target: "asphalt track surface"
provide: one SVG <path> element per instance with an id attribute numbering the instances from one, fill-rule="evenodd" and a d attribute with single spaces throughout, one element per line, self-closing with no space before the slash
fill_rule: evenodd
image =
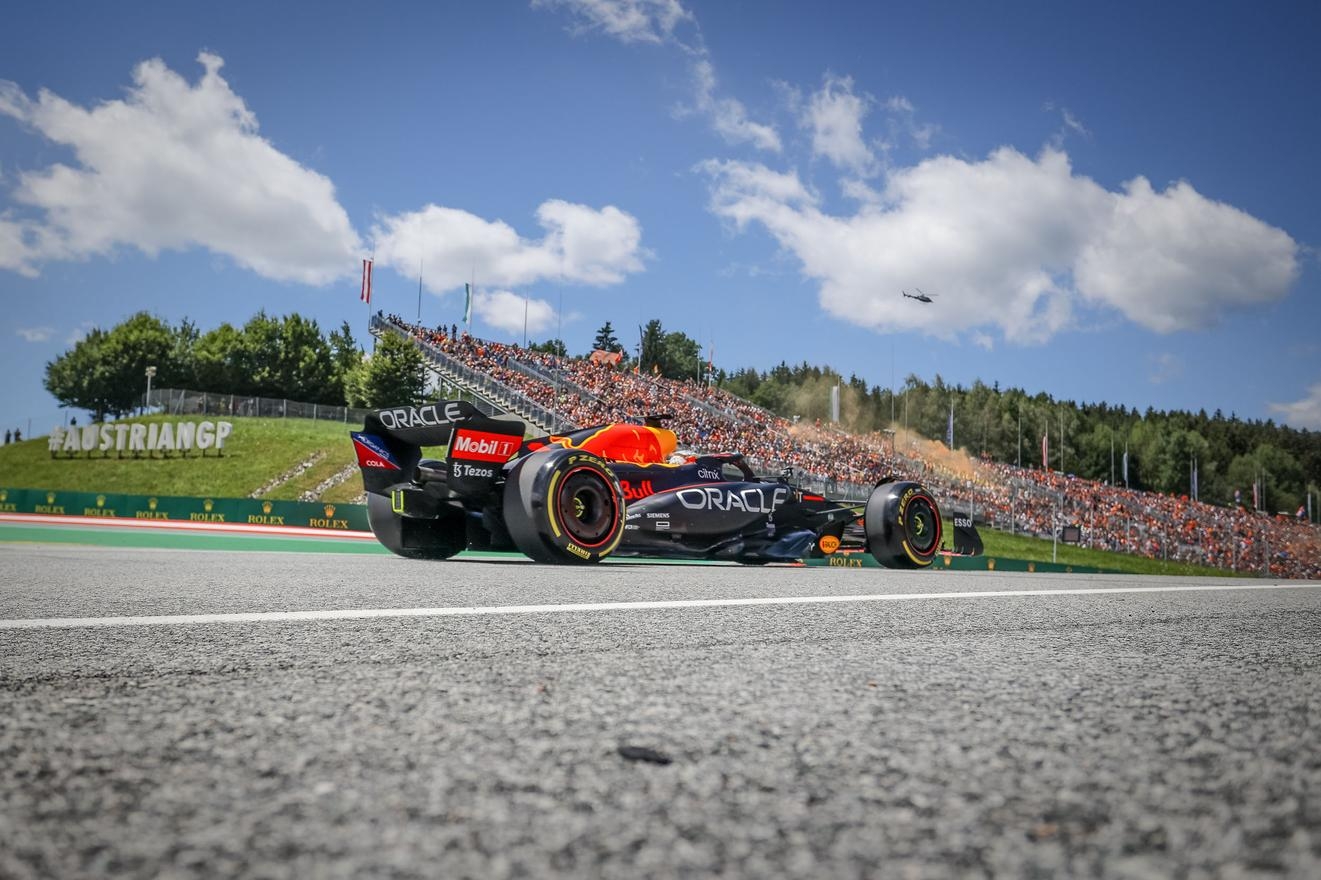
<path id="1" fill-rule="evenodd" d="M 519 562 L 415 563 L 391 557 L 0 544 L 0 877 L 578 877 L 1321 876 L 1321 584 L 1104 576 L 640 565 L 558 569 Z"/>

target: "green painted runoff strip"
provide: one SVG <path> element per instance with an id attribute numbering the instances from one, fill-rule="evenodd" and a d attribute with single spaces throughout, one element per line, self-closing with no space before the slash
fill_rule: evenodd
<path id="1" fill-rule="evenodd" d="M 225 532 L 189 532 L 160 529 L 137 529 L 55 524 L 0 523 L 0 543 L 72 544 L 115 547 L 242 551 L 340 553 L 389 555 L 389 551 L 374 540 L 362 540 L 253 534 L 248 535 Z M 714 562 L 703 560 L 677 560 L 646 558 L 612 558 L 605 561 L 612 564 L 713 565 L 736 565 L 731 562 Z M 464 551 L 455 558 L 477 560 L 526 560 L 525 556 L 517 552 Z"/>
<path id="2" fill-rule="evenodd" d="M 53 543 L 121 547 L 215 550 L 244 550 L 300 552 L 326 552 L 388 554 L 387 550 L 375 541 L 295 537 L 276 535 L 190 532 L 154 529 L 100 528 L 51 524 L 36 525 L 0 523 L 0 543 Z"/>

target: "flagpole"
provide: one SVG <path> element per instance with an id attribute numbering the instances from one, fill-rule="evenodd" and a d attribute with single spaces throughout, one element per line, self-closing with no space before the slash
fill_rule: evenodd
<path id="1" fill-rule="evenodd" d="M 476 288 L 475 281 L 475 262 L 471 267 L 471 277 L 467 302 L 465 310 L 465 323 L 467 332 L 471 337 L 471 305 L 472 301 L 475 297 Z"/>
<path id="2" fill-rule="evenodd" d="M 420 258 L 419 263 L 419 277 L 418 292 L 417 315 L 417 323 L 421 326 L 421 308 L 422 300 L 423 278 L 423 262 Z"/>

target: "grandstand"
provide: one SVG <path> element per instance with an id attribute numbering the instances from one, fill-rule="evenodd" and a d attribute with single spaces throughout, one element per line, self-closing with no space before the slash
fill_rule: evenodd
<path id="1" fill-rule="evenodd" d="M 413 325 L 394 315 L 373 317 L 372 334 L 399 333 L 413 340 L 425 354 L 428 366 L 444 383 L 518 415 L 548 434 L 611 421 L 639 421 L 648 414 L 669 413 L 681 446 L 702 451 L 741 451 L 756 470 L 770 475 L 792 467 L 796 482 L 836 497 L 864 499 L 878 480 L 893 473 L 922 480 L 945 500 L 946 512 L 966 512 L 984 526 L 1051 539 L 1068 526 L 1076 526 L 1081 545 L 1153 558 L 1192 562 L 1259 576 L 1321 578 L 1321 532 L 1311 524 L 1243 509 L 1116 487 L 1055 472 L 974 459 L 913 435 L 881 433 L 856 437 L 828 424 L 796 424 L 713 386 L 641 375 L 584 359 L 565 358 L 521 347 Z"/>

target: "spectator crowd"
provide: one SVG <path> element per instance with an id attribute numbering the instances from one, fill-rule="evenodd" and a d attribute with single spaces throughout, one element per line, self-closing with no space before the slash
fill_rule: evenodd
<path id="1" fill-rule="evenodd" d="M 796 481 L 842 497 L 864 498 L 876 482 L 891 473 L 920 479 L 938 493 L 948 512 L 958 509 L 1002 530 L 1049 537 L 1072 525 L 1081 545 L 1149 557 L 1198 563 L 1229 570 L 1291 578 L 1321 578 L 1321 531 L 1306 521 L 1119 487 L 1053 472 L 973 459 L 947 451 L 943 445 L 905 436 L 898 444 L 892 432 L 853 436 L 832 425 L 794 423 L 711 385 L 667 379 L 584 359 L 566 358 L 514 345 L 475 338 L 453 326 L 427 329 L 392 315 L 386 320 L 399 330 L 474 371 L 482 373 L 556 415 L 568 429 L 618 421 L 639 421 L 647 415 L 668 414 L 681 448 L 714 452 L 742 452 L 753 466 L 769 474 L 793 467 Z"/>

